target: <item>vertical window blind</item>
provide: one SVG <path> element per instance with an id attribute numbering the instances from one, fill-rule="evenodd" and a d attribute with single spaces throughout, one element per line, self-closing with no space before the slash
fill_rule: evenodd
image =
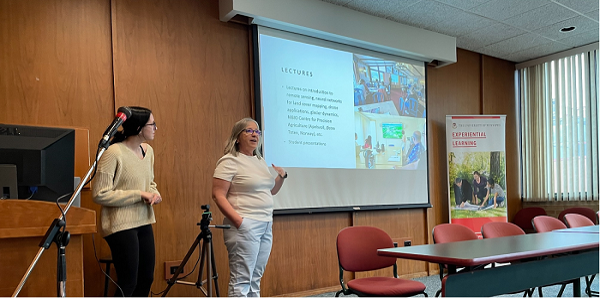
<path id="1" fill-rule="evenodd" d="M 599 200 L 599 186 L 598 115 L 600 111 L 598 103 L 598 49 L 520 69 L 518 74 L 520 91 L 521 133 L 522 196 L 525 201 L 576 201 Z"/>

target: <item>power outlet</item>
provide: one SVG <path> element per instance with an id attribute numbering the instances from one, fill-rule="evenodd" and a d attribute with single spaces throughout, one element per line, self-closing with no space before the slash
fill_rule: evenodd
<path id="1" fill-rule="evenodd" d="M 164 263 L 164 267 L 165 271 L 164 272 L 165 276 L 165 280 L 169 280 L 176 272 L 178 268 L 182 261 L 178 260 L 179 261 L 167 261 Z M 180 273 L 179 277 L 186 273 L 185 267 L 185 265 L 183 269 Z"/>
<path id="2" fill-rule="evenodd" d="M 404 243 L 405 248 L 407 246 L 411 246 L 412 244 L 411 240 L 405 240 Z"/>

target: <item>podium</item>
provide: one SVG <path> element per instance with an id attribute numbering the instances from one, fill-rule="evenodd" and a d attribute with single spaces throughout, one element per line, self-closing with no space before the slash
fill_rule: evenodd
<path id="1" fill-rule="evenodd" d="M 0 200 L 0 269 L 0 297 L 11 296 L 39 250 L 39 244 L 54 219 L 60 217 L 60 211 L 55 203 L 39 201 L 19 200 Z M 66 292 L 68 296 L 84 297 L 83 244 L 83 234 L 96 233 L 96 211 L 72 206 L 66 216 L 66 230 L 70 232 L 71 236 L 70 242 L 66 248 L 67 275 Z M 56 296 L 57 290 L 57 246 L 53 243 L 52 246 L 44 252 L 20 293 L 19 297 L 34 296 Z"/>

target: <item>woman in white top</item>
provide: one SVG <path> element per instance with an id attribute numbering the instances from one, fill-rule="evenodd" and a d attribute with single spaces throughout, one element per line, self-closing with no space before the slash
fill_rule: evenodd
<path id="1" fill-rule="evenodd" d="M 236 123 L 226 144 L 223 157 L 218 161 L 213 177 L 213 185 L 212 196 L 218 207 L 225 216 L 224 224 L 230 224 L 232 229 L 224 230 L 224 239 L 229 258 L 230 278 L 228 293 L 228 297 L 260 297 L 260 281 L 269 257 L 272 245 L 272 231 L 273 197 L 280 189 L 287 175 L 286 171 L 282 168 L 272 165 L 278 175 L 273 179 L 266 163 L 260 154 L 261 134 L 257 122 L 250 118 L 244 118 Z"/>

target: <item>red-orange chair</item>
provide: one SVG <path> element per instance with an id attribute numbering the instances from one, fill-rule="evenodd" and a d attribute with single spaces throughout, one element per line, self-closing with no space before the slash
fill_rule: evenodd
<path id="1" fill-rule="evenodd" d="M 574 213 L 569 213 L 564 215 L 564 221 L 566 225 L 570 228 L 589 226 L 593 226 L 594 222 L 592 221 L 587 217 L 583 215 Z"/>
<path id="2" fill-rule="evenodd" d="M 471 240 L 477 240 L 478 236 L 470 229 L 465 226 L 457 224 L 439 224 L 433 228 L 432 232 L 432 236 L 434 243 L 444 243 L 464 241 Z M 439 264 L 440 270 L 440 280 L 442 280 L 444 276 L 443 272 L 447 265 L 443 264 Z M 439 296 L 441 292 L 441 289 L 436 292 L 435 297 Z"/>
<path id="3" fill-rule="evenodd" d="M 507 222 L 490 222 L 485 224 L 481 227 L 481 231 L 483 238 L 494 238 L 511 236 L 522 235 L 526 234 L 520 227 L 515 224 Z M 524 292 L 523 297 L 529 296 L 530 297 L 532 296 L 534 289 L 529 289 Z"/>
<path id="4" fill-rule="evenodd" d="M 405 279 L 398 278 L 397 271 L 396 259 L 391 257 L 382 257 L 377 254 L 378 249 L 395 247 L 393 241 L 387 233 L 379 228 L 366 226 L 358 226 L 344 228 L 338 233 L 337 240 L 337 250 L 339 265 L 339 276 L 342 289 L 335 294 L 337 298 L 342 292 L 344 295 L 355 294 L 359 296 L 411 296 L 421 294 L 427 297 L 425 292 L 426 286 L 421 282 Z M 393 267 L 393 277 L 370 277 L 354 279 L 347 282 L 347 289 L 344 283 L 344 270 L 354 272 L 370 271 L 389 267 Z"/>
<path id="5" fill-rule="evenodd" d="M 482 236 L 485 238 L 494 238 L 510 236 L 521 235 L 527 234 L 520 227 L 515 224 L 507 222 L 490 222 L 483 225 L 481 229 Z"/>
<path id="6" fill-rule="evenodd" d="M 595 224 L 597 223 L 597 214 L 592 209 L 584 207 L 572 207 L 574 208 L 569 208 L 564 210 L 559 213 L 558 219 L 564 222 L 564 218 L 565 214 L 574 213 L 586 216 L 589 219 Z"/>
<path id="7" fill-rule="evenodd" d="M 532 220 L 532 224 L 537 233 L 541 233 L 548 232 L 559 229 L 566 229 L 567 227 L 562 221 L 556 218 L 550 216 L 540 215 L 541 216 L 537 216 Z"/>
<path id="8" fill-rule="evenodd" d="M 457 224 L 439 224 L 432 229 L 432 235 L 434 243 L 445 243 L 462 241 L 471 240 L 477 240 L 478 238 L 476 234 L 472 230 L 465 226 Z"/>
<path id="9" fill-rule="evenodd" d="M 549 216 L 540 215 L 536 217 L 532 220 L 532 224 L 535 230 L 539 233 L 550 232 L 554 230 L 562 229 L 566 229 L 567 227 L 563 222 L 556 218 Z M 567 284 L 572 283 L 572 281 L 568 281 L 570 282 L 559 283 L 561 286 L 557 297 L 561 297 Z M 542 296 L 541 287 L 539 287 L 540 297 Z"/>
<path id="10" fill-rule="evenodd" d="M 547 215 L 546 211 L 540 207 L 528 207 L 520 210 L 516 213 L 514 218 L 512 222 L 518 226 L 527 233 L 534 233 L 535 231 L 532 225 L 532 219 L 537 216 L 542 215 Z"/>
<path id="11" fill-rule="evenodd" d="M 589 218 L 583 215 L 574 213 L 566 213 L 564 217 L 565 224 L 570 228 L 582 227 L 587 226 L 592 226 L 595 224 Z M 591 291 L 591 285 L 596 275 L 595 274 L 590 277 L 588 276 L 585 277 L 586 282 L 586 286 L 585 293 L 589 296 L 598 296 L 598 291 Z"/>

